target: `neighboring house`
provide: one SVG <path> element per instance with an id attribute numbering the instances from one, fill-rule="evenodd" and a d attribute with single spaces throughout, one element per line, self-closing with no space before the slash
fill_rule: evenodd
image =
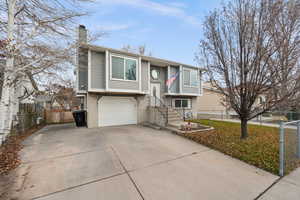
<path id="1" fill-rule="evenodd" d="M 78 49 L 77 62 L 77 94 L 87 112 L 87 121 L 88 127 L 97 127 L 130 124 L 137 124 L 149 121 L 151 108 L 160 107 L 168 108 L 170 113 L 166 116 L 170 122 L 170 116 L 179 110 L 189 111 L 195 113 L 198 111 L 197 104 L 197 97 L 202 95 L 201 81 L 202 69 L 195 66 L 187 65 L 172 61 L 126 52 L 119 50 L 86 44 L 86 28 L 82 24 L 79 28 L 79 40 L 81 44 Z M 166 86 L 166 81 L 172 77 L 176 78 L 170 86 Z M 178 76 L 175 76 L 177 72 Z"/>
<path id="2" fill-rule="evenodd" d="M 214 118 L 212 117 L 221 118 L 229 118 L 236 117 L 237 113 L 233 110 L 220 91 L 216 88 L 212 86 L 210 82 L 204 82 L 203 85 L 203 95 L 198 97 L 197 100 L 197 117 L 200 118 Z M 266 99 L 266 95 L 259 95 L 254 104 L 254 106 L 262 105 L 265 103 Z"/>
<path id="3" fill-rule="evenodd" d="M 226 112 L 228 108 L 227 109 L 224 103 L 224 99 L 222 94 L 208 82 L 204 82 L 203 85 L 203 95 L 197 98 L 197 102 L 198 112 Z"/>
<path id="4" fill-rule="evenodd" d="M 35 103 L 39 105 L 45 109 L 48 110 L 51 108 L 52 96 L 45 94 L 37 94 L 35 98 Z"/>

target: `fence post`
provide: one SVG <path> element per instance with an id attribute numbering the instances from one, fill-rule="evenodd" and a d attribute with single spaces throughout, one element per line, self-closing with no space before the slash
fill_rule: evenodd
<path id="1" fill-rule="evenodd" d="M 300 122 L 298 122 L 297 125 L 297 157 L 300 158 Z"/>
<path id="2" fill-rule="evenodd" d="M 284 148 L 285 144 L 284 143 L 284 122 L 280 122 L 280 133 L 279 154 L 279 161 L 280 159 L 279 168 L 279 175 L 282 176 L 284 175 Z"/>

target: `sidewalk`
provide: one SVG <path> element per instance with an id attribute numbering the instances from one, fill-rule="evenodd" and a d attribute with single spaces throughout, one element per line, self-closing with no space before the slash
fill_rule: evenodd
<path id="1" fill-rule="evenodd" d="M 272 123 L 262 123 L 258 122 L 248 121 L 248 124 L 263 126 L 274 127 L 279 128 L 279 122 L 278 124 Z M 214 118 L 210 118 L 210 120 L 221 121 L 229 122 L 240 123 L 240 120 L 232 119 L 222 119 Z M 296 129 L 296 126 L 292 126 L 288 125 L 289 126 L 283 126 L 286 128 L 292 129 Z"/>
<path id="2" fill-rule="evenodd" d="M 298 168 L 290 174 L 284 177 L 280 180 L 262 195 L 263 196 L 258 199 L 261 200 L 296 200 L 300 199 L 300 168 Z"/>

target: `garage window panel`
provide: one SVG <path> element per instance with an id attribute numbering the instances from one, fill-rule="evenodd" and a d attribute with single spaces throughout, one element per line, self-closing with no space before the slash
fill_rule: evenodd
<path id="1" fill-rule="evenodd" d="M 136 59 L 118 56 L 111 56 L 111 79 L 119 80 L 132 81 L 137 81 L 137 61 Z"/>

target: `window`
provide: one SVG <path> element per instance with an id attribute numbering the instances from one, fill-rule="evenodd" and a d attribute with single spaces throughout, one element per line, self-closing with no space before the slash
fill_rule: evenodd
<path id="1" fill-rule="evenodd" d="M 197 87 L 199 86 L 198 73 L 198 71 L 196 70 L 189 69 L 185 69 L 183 73 L 184 79 L 184 86 Z"/>
<path id="2" fill-rule="evenodd" d="M 190 108 L 190 99 L 174 99 L 174 104 L 175 108 Z"/>
<path id="3" fill-rule="evenodd" d="M 112 56 L 111 59 L 111 75 L 112 79 L 127 80 L 134 81 L 138 80 L 136 78 L 136 76 L 137 60 L 133 59 L 125 58 L 114 56 Z"/>
<path id="4" fill-rule="evenodd" d="M 188 70 L 184 70 L 184 85 L 185 85 L 189 86 L 190 84 L 190 71 Z"/>

